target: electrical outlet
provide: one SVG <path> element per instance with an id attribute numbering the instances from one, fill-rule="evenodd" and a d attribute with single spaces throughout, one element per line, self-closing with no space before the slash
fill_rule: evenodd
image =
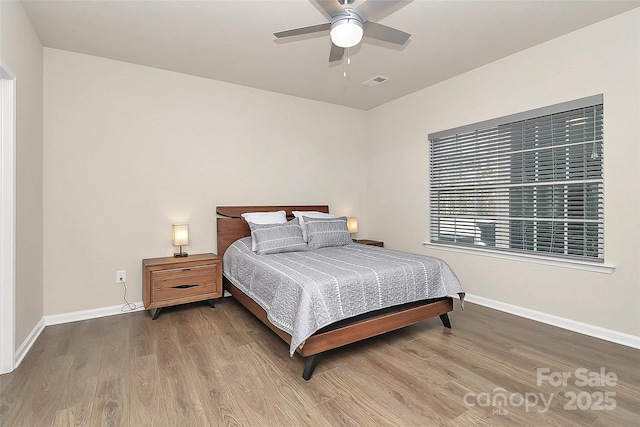
<path id="1" fill-rule="evenodd" d="M 117 283 L 126 282 L 126 270 L 118 270 L 116 273 L 116 281 Z"/>

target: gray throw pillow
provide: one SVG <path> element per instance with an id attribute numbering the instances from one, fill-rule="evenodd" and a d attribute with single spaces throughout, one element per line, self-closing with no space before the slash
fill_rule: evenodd
<path id="1" fill-rule="evenodd" d="M 302 230 L 296 217 L 295 219 L 284 224 L 257 224 L 249 222 L 251 231 L 252 241 L 256 247 L 256 253 L 260 255 L 282 253 L 286 252 L 305 251 L 309 249 L 302 235 Z"/>
<path id="2" fill-rule="evenodd" d="M 353 241 L 347 227 L 347 217 L 329 218 L 316 218 L 304 217 L 304 223 L 306 228 L 308 244 L 310 248 L 314 249 L 326 247 L 331 247 L 348 245 L 353 243 Z"/>

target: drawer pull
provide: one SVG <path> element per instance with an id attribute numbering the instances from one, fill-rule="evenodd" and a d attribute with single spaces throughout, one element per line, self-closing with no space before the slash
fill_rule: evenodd
<path id="1" fill-rule="evenodd" d="M 185 289 L 198 286 L 199 285 L 193 284 L 187 284 L 183 285 L 176 286 L 173 288 L 180 289 Z"/>
<path id="2" fill-rule="evenodd" d="M 182 269 L 182 271 L 189 271 L 192 269 L 190 268 L 186 268 Z"/>

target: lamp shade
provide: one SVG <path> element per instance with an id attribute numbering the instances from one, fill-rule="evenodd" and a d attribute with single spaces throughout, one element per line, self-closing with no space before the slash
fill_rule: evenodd
<path id="1" fill-rule="evenodd" d="M 349 233 L 357 233 L 358 231 L 358 221 L 357 217 L 350 217 L 352 218 L 347 218 L 347 226 Z"/>
<path id="2" fill-rule="evenodd" d="M 361 41 L 364 32 L 362 23 L 355 19 L 349 18 L 337 21 L 332 24 L 330 32 L 330 37 L 332 41 L 337 47 L 348 48 L 355 46 Z"/>
<path id="3" fill-rule="evenodd" d="M 179 246 L 188 245 L 189 229 L 187 224 L 173 224 L 173 242 L 174 246 Z"/>

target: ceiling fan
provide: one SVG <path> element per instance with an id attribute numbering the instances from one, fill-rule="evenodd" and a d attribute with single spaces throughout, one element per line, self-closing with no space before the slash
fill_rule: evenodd
<path id="1" fill-rule="evenodd" d="M 317 4 L 331 17 L 331 22 L 288 30 L 274 33 L 275 38 L 281 38 L 330 30 L 330 35 L 332 43 L 328 62 L 338 61 L 342 59 L 346 48 L 356 46 L 362 39 L 363 35 L 380 40 L 402 45 L 408 40 L 411 34 L 377 23 L 372 21 L 384 16 L 388 12 L 401 4 L 407 4 L 407 0 L 369 0 L 354 8 L 350 6 L 355 0 L 316 0 Z"/>

